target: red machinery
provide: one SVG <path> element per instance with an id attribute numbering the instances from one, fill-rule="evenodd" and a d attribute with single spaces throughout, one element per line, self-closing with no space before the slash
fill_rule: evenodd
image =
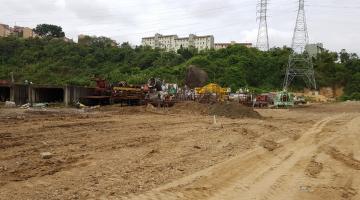
<path id="1" fill-rule="evenodd" d="M 269 105 L 269 96 L 265 95 L 259 95 L 256 97 L 256 101 L 255 101 L 253 106 L 256 107 L 261 107 L 259 108 L 266 107 Z"/>
<path id="2" fill-rule="evenodd" d="M 103 105 L 107 105 L 117 103 L 125 104 L 130 106 L 137 105 L 143 105 L 149 103 L 155 106 L 167 107 L 171 107 L 175 104 L 174 95 L 167 91 L 163 91 L 164 83 L 158 79 L 150 79 L 148 84 L 142 85 L 130 85 L 125 82 L 121 82 L 110 85 L 105 79 L 95 78 L 96 86 L 95 91 L 93 95 L 80 98 L 80 102 L 86 106 Z"/>

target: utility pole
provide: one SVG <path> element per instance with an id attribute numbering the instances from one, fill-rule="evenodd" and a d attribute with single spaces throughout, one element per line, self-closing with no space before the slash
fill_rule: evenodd
<path id="1" fill-rule="evenodd" d="M 269 49 L 269 39 L 268 35 L 267 16 L 267 10 L 268 0 L 258 0 L 257 9 L 257 20 L 259 20 L 259 26 L 258 31 L 257 42 L 256 46 L 259 50 L 264 51 L 268 51 Z"/>
<path id="2" fill-rule="evenodd" d="M 294 30 L 292 41 L 292 48 L 293 52 L 289 57 L 288 68 L 287 66 L 286 74 L 283 85 L 283 89 L 287 90 L 290 85 L 295 78 L 296 77 L 301 77 L 305 82 L 307 86 L 311 89 L 317 89 L 312 59 L 306 50 L 306 46 L 309 42 L 309 38 L 308 33 L 306 21 L 305 8 L 304 0 L 299 0 L 298 11 L 296 23 Z"/>

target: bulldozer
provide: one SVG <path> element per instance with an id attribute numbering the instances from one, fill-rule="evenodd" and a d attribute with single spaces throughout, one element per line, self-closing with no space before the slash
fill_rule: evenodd
<path id="1" fill-rule="evenodd" d="M 212 103 L 224 101 L 228 98 L 228 90 L 227 88 L 223 88 L 220 86 L 216 84 L 212 83 L 209 84 L 203 87 L 197 88 L 195 88 L 196 95 L 197 99 L 200 103 Z"/>

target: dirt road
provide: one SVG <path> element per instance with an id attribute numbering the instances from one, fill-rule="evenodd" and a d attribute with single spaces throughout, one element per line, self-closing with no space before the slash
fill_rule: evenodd
<path id="1" fill-rule="evenodd" d="M 327 117 L 318 121 L 296 141 L 285 140 L 282 147 L 273 152 L 269 152 L 259 147 L 217 165 L 165 186 L 139 196 L 132 197 L 128 199 L 220 199 L 227 200 L 234 199 L 272 199 L 276 200 L 301 199 L 355 199 L 360 188 L 360 162 L 354 158 L 353 152 L 340 152 L 346 150 L 351 150 L 346 146 L 357 147 L 351 151 L 359 152 L 359 146 L 360 116 L 340 114 L 331 117 Z M 345 148 L 338 146 L 339 142 L 346 144 Z M 345 137 L 349 140 L 344 141 Z"/>
<path id="2" fill-rule="evenodd" d="M 212 126 L 212 117 L 194 114 L 189 115 L 166 112 L 152 113 L 137 109 L 113 109 L 90 113 L 40 115 L 28 114 L 19 114 L 10 118 L 4 115 L 0 123 L 3 128 L 0 133 L 0 199 L 134 199 L 143 200 L 160 199 L 169 200 L 173 199 L 270 200 L 306 199 L 315 200 L 325 199 L 336 200 L 360 199 L 360 103 L 349 104 L 343 103 L 334 105 L 322 105 L 293 110 L 259 110 L 264 119 L 237 119 L 219 118 L 220 127 Z M 48 160 L 42 160 L 38 154 L 45 151 L 54 152 L 54 157 Z"/>

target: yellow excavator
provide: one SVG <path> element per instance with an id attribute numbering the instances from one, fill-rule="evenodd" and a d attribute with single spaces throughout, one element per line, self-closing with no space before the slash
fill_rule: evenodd
<path id="1" fill-rule="evenodd" d="M 228 88 L 223 88 L 220 86 L 216 84 L 212 83 L 209 84 L 203 87 L 197 88 L 195 88 L 196 95 L 199 102 L 202 103 L 210 103 L 222 101 L 225 101 L 228 96 Z"/>

